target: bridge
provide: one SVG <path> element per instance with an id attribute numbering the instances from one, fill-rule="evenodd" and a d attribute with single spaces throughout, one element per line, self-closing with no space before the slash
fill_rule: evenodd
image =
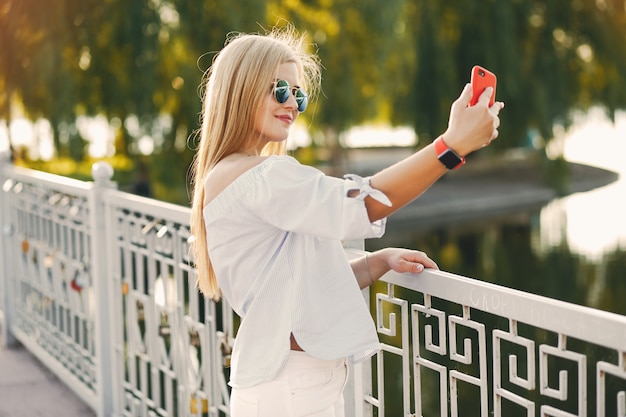
<path id="1" fill-rule="evenodd" d="M 195 288 L 195 273 L 189 254 L 189 209 L 119 191 L 112 181 L 113 169 L 101 161 L 92 167 L 93 181 L 85 182 L 14 166 L 4 153 L 0 161 L 1 231 L 0 239 L 0 326 L 5 346 L 21 344 L 98 416 L 153 416 L 229 416 L 228 359 L 239 321 L 225 301 L 217 303 L 204 299 Z M 346 416 L 615 416 L 626 417 L 626 317 L 564 302 L 441 271 L 427 271 L 417 276 L 390 272 L 363 294 L 379 334 L 382 350 L 369 361 L 352 367 L 346 393 Z M 345 242 L 348 257 L 362 256 L 364 242 Z"/>

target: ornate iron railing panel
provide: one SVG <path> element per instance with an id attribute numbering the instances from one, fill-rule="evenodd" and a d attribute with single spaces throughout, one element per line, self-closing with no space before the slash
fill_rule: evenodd
<path id="1" fill-rule="evenodd" d="M 373 392 L 365 395 L 366 415 L 443 416 L 576 416 L 623 416 L 626 409 L 626 317 L 558 301 L 439 271 L 427 271 L 419 275 L 388 273 L 373 289 L 373 310 L 384 351 L 372 359 L 372 368 L 380 371 L 374 379 Z M 402 394 L 401 403 L 396 395 L 392 403 L 386 400 L 390 390 Z"/>
<path id="2" fill-rule="evenodd" d="M 32 171 L 14 168 L 9 176 L 2 177 L 1 192 L 4 206 L 3 219 L 3 232 L 5 260 L 13 268 L 5 277 L 11 311 L 10 332 L 50 367 L 87 402 L 95 407 L 97 402 L 97 364 L 94 296 L 91 257 L 92 234 L 89 198 L 91 184 L 39 173 L 34 176 Z"/>
<path id="3" fill-rule="evenodd" d="M 115 191 L 110 191 L 105 197 L 111 267 L 113 311 L 117 325 L 113 330 L 114 365 L 116 372 L 116 416 L 218 416 L 227 414 L 229 402 L 222 347 L 230 345 L 233 328 L 233 313 L 227 305 L 221 302 L 216 304 L 202 297 L 195 287 L 196 277 L 189 254 L 189 209 Z"/>

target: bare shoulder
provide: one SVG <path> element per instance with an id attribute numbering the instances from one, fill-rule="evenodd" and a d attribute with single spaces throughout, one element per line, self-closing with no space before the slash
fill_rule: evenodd
<path id="1" fill-rule="evenodd" d="M 263 162 L 268 157 L 264 156 L 248 156 L 237 154 L 231 154 L 218 162 L 208 174 L 204 181 L 205 194 L 204 205 L 208 204 L 234 181 L 241 175 L 255 166 Z"/>

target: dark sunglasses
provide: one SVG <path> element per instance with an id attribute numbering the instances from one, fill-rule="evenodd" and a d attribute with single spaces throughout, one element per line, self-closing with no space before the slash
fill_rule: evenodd
<path id="1" fill-rule="evenodd" d="M 288 100 L 290 93 L 293 94 L 297 104 L 297 108 L 298 112 L 304 112 L 308 104 L 308 96 L 306 92 L 302 90 L 298 87 L 291 88 L 289 84 L 286 80 L 279 80 L 274 82 L 272 86 L 273 93 L 277 102 L 281 104 L 285 103 Z"/>

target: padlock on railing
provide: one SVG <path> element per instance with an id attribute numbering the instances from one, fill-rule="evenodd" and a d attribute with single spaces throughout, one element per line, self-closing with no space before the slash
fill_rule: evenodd
<path id="1" fill-rule="evenodd" d="M 228 335 L 227 333 L 223 333 L 220 343 L 220 349 L 222 354 L 223 360 L 223 366 L 228 369 L 231 365 L 232 347 L 229 342 Z"/>
<path id="2" fill-rule="evenodd" d="M 199 398 L 194 395 L 190 401 L 190 411 L 193 416 L 201 415 L 202 416 L 208 416 L 209 406 L 208 399 L 204 398 Z"/>

